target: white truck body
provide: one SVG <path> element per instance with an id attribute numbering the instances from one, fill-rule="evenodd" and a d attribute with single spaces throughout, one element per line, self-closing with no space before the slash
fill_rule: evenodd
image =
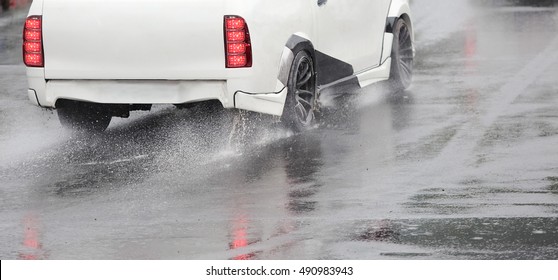
<path id="1" fill-rule="evenodd" d="M 27 67 L 30 100 L 40 107 L 56 108 L 58 100 L 72 100 L 106 104 L 152 104 L 165 103 L 180 104 L 216 99 L 226 108 L 237 108 L 281 116 L 285 102 L 288 74 L 293 58 L 301 48 L 308 48 L 315 58 L 319 90 L 353 78 L 361 87 L 389 78 L 393 35 L 385 31 L 388 18 L 410 17 L 409 5 L 405 0 L 201 0 L 34 0 L 28 16 L 42 16 L 42 37 L 44 67 Z M 228 14 L 242 17 L 248 26 L 252 52 L 252 66 L 244 68 L 225 68 L 224 19 Z"/>

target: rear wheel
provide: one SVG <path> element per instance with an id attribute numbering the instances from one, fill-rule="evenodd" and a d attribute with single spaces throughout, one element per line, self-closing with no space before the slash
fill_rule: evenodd
<path id="1" fill-rule="evenodd" d="M 287 88 L 288 90 L 282 117 L 281 120 L 288 128 L 296 132 L 300 132 L 309 128 L 314 124 L 315 120 L 316 98 L 316 76 L 314 68 L 314 64 L 311 56 L 306 51 L 301 51 L 295 56 L 290 72 Z"/>
<path id="2" fill-rule="evenodd" d="M 112 116 L 107 108 L 100 104 L 81 102 L 68 101 L 61 103 L 57 110 L 60 123 L 65 127 L 70 129 L 79 131 L 98 132 L 104 131 L 110 123 Z"/>
<path id="3" fill-rule="evenodd" d="M 411 32 L 407 22 L 403 19 L 398 19 L 395 24 L 393 30 L 393 36 L 394 34 L 391 58 L 390 83 L 393 88 L 398 91 L 406 89 L 411 85 L 413 70 L 413 46 Z"/>

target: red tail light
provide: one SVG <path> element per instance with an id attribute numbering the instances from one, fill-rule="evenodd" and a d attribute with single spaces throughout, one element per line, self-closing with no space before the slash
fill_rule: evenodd
<path id="1" fill-rule="evenodd" d="M 23 59 L 26 66 L 31 67 L 44 67 L 44 57 L 42 39 L 42 16 L 31 16 L 26 19 L 23 34 Z"/>
<path id="2" fill-rule="evenodd" d="M 226 66 L 227 68 L 231 68 L 252 67 L 252 53 L 250 37 L 248 27 L 244 19 L 238 16 L 224 16 L 224 34 L 225 44 Z"/>

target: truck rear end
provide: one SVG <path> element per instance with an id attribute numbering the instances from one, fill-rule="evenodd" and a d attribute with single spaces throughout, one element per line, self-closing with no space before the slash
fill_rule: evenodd
<path id="1" fill-rule="evenodd" d="M 256 23 L 266 14 L 257 12 L 258 0 L 252 5 L 243 0 L 194 0 L 190 1 L 174 0 L 35 0 L 30 11 L 24 34 L 24 59 L 28 69 L 30 99 L 39 106 L 59 109 L 59 115 L 70 104 L 85 102 L 87 107 L 103 108 L 99 104 L 112 105 L 109 113 L 115 116 L 125 116 L 125 110 L 139 106 L 162 103 L 181 104 L 215 99 L 220 101 L 226 109 L 235 107 L 234 95 L 239 91 L 252 94 L 275 93 L 283 89 L 277 80 L 283 45 L 262 41 L 259 45 L 266 48 L 266 53 L 253 51 L 250 30 L 260 28 Z M 284 98 L 271 97 L 260 99 L 271 106 L 254 106 L 264 113 L 281 115 Z M 252 64 L 252 59 L 259 59 L 259 63 Z"/>

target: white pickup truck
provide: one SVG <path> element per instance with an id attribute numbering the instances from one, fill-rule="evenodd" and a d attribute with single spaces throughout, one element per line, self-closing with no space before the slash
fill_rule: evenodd
<path id="1" fill-rule="evenodd" d="M 235 108 L 279 116 L 292 129 L 301 130 L 312 124 L 321 91 L 350 84 L 361 87 L 389 78 L 397 89 L 407 88 L 411 82 L 414 52 L 411 14 L 407 0 L 118 0 L 34 0 L 24 27 L 23 44 L 23 58 L 27 68 L 30 100 L 37 106 L 57 109 L 61 124 L 72 128 L 92 130 L 105 130 L 112 117 L 128 117 L 130 110 L 147 109 L 154 103 L 186 104 L 216 99 L 226 108 Z"/>

